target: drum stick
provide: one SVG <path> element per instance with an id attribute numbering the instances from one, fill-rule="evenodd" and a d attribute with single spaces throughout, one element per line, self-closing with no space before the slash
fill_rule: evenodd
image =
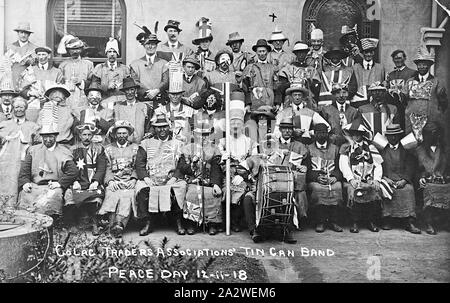
<path id="1" fill-rule="evenodd" d="M 226 151 L 228 156 L 226 160 L 226 235 L 229 236 L 231 228 L 230 224 L 231 218 L 231 170 L 230 147 L 230 139 L 231 135 L 230 126 L 230 83 L 226 82 L 224 85 L 225 109 L 225 113 L 226 117 L 225 116 L 226 126 L 225 124 L 226 132 L 225 140 L 226 142 Z"/>

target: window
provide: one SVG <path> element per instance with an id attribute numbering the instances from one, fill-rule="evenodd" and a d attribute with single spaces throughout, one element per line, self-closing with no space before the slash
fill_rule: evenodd
<path id="1" fill-rule="evenodd" d="M 123 0 L 50 0 L 48 6 L 47 43 L 53 50 L 56 63 L 61 61 L 68 55 L 63 53 L 57 49 L 62 39 L 67 33 L 78 37 L 87 45 L 83 55 L 96 63 L 103 62 L 106 57 L 104 50 L 110 36 L 117 39 L 119 43 L 120 55 L 120 59 L 125 58 L 125 26 L 126 12 L 125 5 Z"/>

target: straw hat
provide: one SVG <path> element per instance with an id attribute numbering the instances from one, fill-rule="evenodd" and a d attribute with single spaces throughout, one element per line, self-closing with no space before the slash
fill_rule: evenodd
<path id="1" fill-rule="evenodd" d="M 29 22 L 20 22 L 14 30 L 14 31 L 18 32 L 21 31 L 26 32 L 31 34 L 32 33 L 34 32 L 32 30 L 31 32 L 31 27 Z"/>

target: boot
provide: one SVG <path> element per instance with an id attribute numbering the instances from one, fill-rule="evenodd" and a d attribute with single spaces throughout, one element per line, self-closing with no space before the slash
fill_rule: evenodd
<path id="1" fill-rule="evenodd" d="M 78 232 L 78 228 L 76 226 L 77 222 L 77 209 L 75 205 L 69 205 L 65 207 L 64 212 L 64 218 L 65 224 L 67 227 L 69 231 L 69 233 L 74 233 Z"/>
<path id="2" fill-rule="evenodd" d="M 330 229 L 336 232 L 343 232 L 343 230 L 340 226 L 335 223 L 330 223 Z"/>
<path id="3" fill-rule="evenodd" d="M 180 213 L 178 216 L 177 214 L 176 220 L 177 230 L 176 230 L 178 235 L 185 235 L 186 233 L 186 231 L 182 223 L 182 217 Z"/>
<path id="4" fill-rule="evenodd" d="M 411 232 L 409 233 L 417 234 L 421 234 L 421 230 L 414 225 L 414 219 L 412 218 L 408 218 L 406 222 L 406 225 L 405 230 Z"/>
<path id="5" fill-rule="evenodd" d="M 214 223 L 210 223 L 208 229 L 209 236 L 210 235 L 212 236 L 217 234 L 217 230 L 215 225 Z"/>
<path id="6" fill-rule="evenodd" d="M 255 228 L 251 233 L 251 237 L 254 243 L 259 243 L 263 241 L 263 239 L 262 235 L 259 234 Z"/>
<path id="7" fill-rule="evenodd" d="M 287 230 L 284 236 L 283 242 L 290 244 L 294 244 L 298 242 L 297 241 L 293 236 L 293 235 L 292 231 L 288 230 Z"/>
<path id="8" fill-rule="evenodd" d="M 149 234 L 153 231 L 152 226 L 152 221 L 149 216 L 148 218 L 144 219 L 146 220 L 145 223 L 144 227 L 140 230 L 139 235 L 141 236 L 145 236 Z"/>
<path id="9" fill-rule="evenodd" d="M 187 234 L 190 235 L 194 235 L 196 231 L 195 224 L 195 223 L 189 220 L 186 220 L 187 226 Z"/>
<path id="10" fill-rule="evenodd" d="M 241 232 L 240 221 L 240 212 L 239 205 L 233 205 L 231 209 L 231 230 L 234 232 Z"/>
<path id="11" fill-rule="evenodd" d="M 350 232 L 353 233 L 359 233 L 359 228 L 357 223 L 355 221 L 352 225 L 351 229 L 350 227 Z"/>
<path id="12" fill-rule="evenodd" d="M 118 222 L 116 223 L 115 223 L 113 227 L 112 227 L 110 231 L 112 235 L 116 238 L 122 238 L 123 230 L 124 232 L 124 227 L 122 223 Z"/>
<path id="13" fill-rule="evenodd" d="M 321 223 L 318 223 L 316 226 L 315 232 L 316 231 L 318 233 L 323 233 L 325 230 L 325 224 Z"/>
<path id="14" fill-rule="evenodd" d="M 94 236 L 98 236 L 100 234 L 100 230 L 99 230 L 97 217 L 94 214 L 94 217 L 92 219 L 92 235 Z"/>
<path id="15" fill-rule="evenodd" d="M 427 223 L 426 232 L 428 234 L 432 235 L 436 235 L 437 233 L 434 228 L 430 223 Z"/>
<path id="16" fill-rule="evenodd" d="M 383 217 L 381 229 L 386 230 L 392 230 L 391 221 L 390 223 L 391 219 L 389 217 L 385 217 L 384 219 Z"/>
<path id="17" fill-rule="evenodd" d="M 369 222 L 368 225 L 368 229 L 372 232 L 379 232 L 379 229 L 373 222 Z"/>

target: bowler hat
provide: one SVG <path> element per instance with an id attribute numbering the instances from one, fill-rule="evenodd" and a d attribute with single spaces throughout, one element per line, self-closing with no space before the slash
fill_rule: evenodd
<path id="1" fill-rule="evenodd" d="M 328 126 L 326 124 L 322 123 L 317 123 L 319 124 L 314 125 L 314 133 L 316 134 L 320 132 L 324 132 L 328 133 Z"/>
<path id="2" fill-rule="evenodd" d="M 257 48 L 260 47 L 265 47 L 268 51 L 269 53 L 272 49 L 272 48 L 267 42 L 265 39 L 259 39 L 255 45 L 253 47 L 252 45 L 252 50 L 256 52 Z"/>
<path id="3" fill-rule="evenodd" d="M 101 93 L 103 96 L 104 92 L 103 90 L 96 82 L 92 82 L 89 88 L 85 89 L 85 93 L 86 95 L 91 91 L 97 91 Z"/>

